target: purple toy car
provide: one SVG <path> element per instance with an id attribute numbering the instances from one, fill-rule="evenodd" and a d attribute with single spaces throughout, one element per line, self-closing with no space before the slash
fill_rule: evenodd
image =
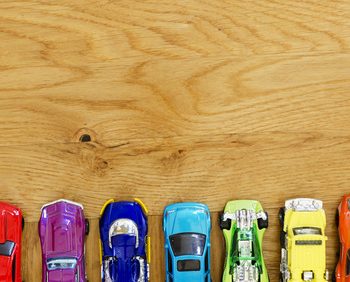
<path id="1" fill-rule="evenodd" d="M 39 223 L 39 230 L 42 252 L 42 282 L 86 282 L 84 246 L 85 236 L 89 231 L 89 222 L 84 218 L 83 206 L 77 203 L 66 200 L 60 200 L 43 205 L 41 216 Z"/>

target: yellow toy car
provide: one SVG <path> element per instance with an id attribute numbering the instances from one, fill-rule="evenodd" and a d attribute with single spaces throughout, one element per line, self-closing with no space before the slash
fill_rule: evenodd
<path id="1" fill-rule="evenodd" d="M 326 219 L 322 201 L 311 199 L 300 198 L 286 201 L 285 207 L 280 209 L 279 215 L 281 227 L 281 234 L 280 234 L 281 248 L 280 282 L 299 282 L 303 281 L 324 282 L 329 280 L 329 274 L 326 268 L 326 244 L 327 238 L 325 235 Z"/>

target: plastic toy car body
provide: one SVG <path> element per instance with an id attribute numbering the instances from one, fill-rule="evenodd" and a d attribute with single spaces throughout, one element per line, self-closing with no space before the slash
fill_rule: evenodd
<path id="1" fill-rule="evenodd" d="M 340 204 L 337 211 L 337 215 L 336 219 L 338 227 L 339 237 L 340 244 L 341 244 L 339 256 L 339 260 L 336 267 L 335 272 L 334 280 L 337 282 L 350 282 L 350 195 L 344 195 Z"/>
<path id="2" fill-rule="evenodd" d="M 66 200 L 62 199 L 57 201 L 49 203 L 43 206 L 41 212 L 41 217 L 39 223 L 39 233 L 42 251 L 42 282 L 86 282 L 85 259 L 84 245 L 85 237 L 89 231 L 89 223 L 85 218 L 82 205 Z"/>
<path id="3" fill-rule="evenodd" d="M 116 202 L 113 200 L 107 201 L 101 211 L 100 223 L 101 263 L 102 282 L 145 282 L 149 281 L 150 245 L 150 238 L 148 235 L 148 230 L 147 209 L 143 203 L 138 198 L 133 202 L 126 201 Z"/>
<path id="4" fill-rule="evenodd" d="M 178 203 L 167 206 L 164 211 L 163 222 L 163 227 L 165 239 L 166 276 L 166 282 L 181 282 L 185 281 L 198 282 L 211 282 L 210 269 L 210 236 L 211 224 L 209 208 L 206 205 L 197 203 Z"/>
<path id="5" fill-rule="evenodd" d="M 220 227 L 223 231 L 226 244 L 226 254 L 225 265 L 222 282 L 268 282 L 269 278 L 263 256 L 262 247 L 263 238 L 265 231 L 268 226 L 268 214 L 263 209 L 261 205 L 258 201 L 250 200 L 239 200 L 235 201 L 229 201 L 226 205 L 223 213 L 220 217 Z"/>
<path id="6" fill-rule="evenodd" d="M 322 201 L 312 199 L 299 198 L 285 201 L 285 207 L 280 209 L 279 215 L 281 227 L 280 242 L 281 240 L 281 254 L 280 277 L 281 282 L 307 281 L 320 282 L 328 281 L 329 275 L 326 265 L 326 244 L 327 238 L 325 235 L 326 219 Z"/>
<path id="7" fill-rule="evenodd" d="M 20 209 L 16 207 L 6 203 L 1 202 L 0 205 L 0 281 L 5 282 L 21 282 L 21 243 L 23 224 L 24 223 L 22 213 Z"/>

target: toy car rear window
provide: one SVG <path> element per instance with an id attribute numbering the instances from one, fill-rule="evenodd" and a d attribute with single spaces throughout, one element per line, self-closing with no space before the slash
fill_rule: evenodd
<path id="1" fill-rule="evenodd" d="M 322 232 L 320 228 L 310 227 L 303 227 L 299 228 L 293 228 L 293 234 L 296 235 L 322 235 Z"/>
<path id="2" fill-rule="evenodd" d="M 13 252 L 15 245 L 15 243 L 11 241 L 7 241 L 4 243 L 0 244 L 0 255 L 5 256 L 11 256 Z"/>
<path id="3" fill-rule="evenodd" d="M 77 263 L 77 259 L 73 258 L 56 258 L 54 259 L 48 259 L 47 262 L 47 266 L 48 270 L 66 269 L 73 269 L 76 267 Z"/>
<path id="4" fill-rule="evenodd" d="M 206 235 L 202 234 L 194 233 L 181 233 L 170 236 L 170 240 L 171 246 L 175 256 L 194 255 L 198 256 L 202 256 L 204 251 L 206 239 Z"/>
<path id="5" fill-rule="evenodd" d="M 200 261 L 198 260 L 179 260 L 177 263 L 177 270 L 181 272 L 184 271 L 199 271 L 200 269 Z"/>

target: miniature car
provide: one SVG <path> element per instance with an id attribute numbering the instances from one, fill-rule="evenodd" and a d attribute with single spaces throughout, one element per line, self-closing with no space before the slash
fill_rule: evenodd
<path id="1" fill-rule="evenodd" d="M 223 231 L 226 244 L 226 254 L 225 265 L 222 282 L 268 282 L 269 278 L 263 256 L 262 247 L 263 236 L 268 225 L 268 214 L 263 209 L 261 205 L 258 201 L 248 200 L 229 201 L 225 207 L 223 214 L 220 217 L 220 227 Z"/>
<path id="2" fill-rule="evenodd" d="M 84 247 L 85 237 L 89 232 L 89 223 L 84 215 L 83 206 L 77 203 L 62 199 L 57 201 L 49 203 L 43 206 L 41 210 L 41 215 L 39 223 L 39 234 L 41 243 L 42 255 L 42 282 L 83 282 L 87 281 L 85 267 L 85 256 Z"/>
<path id="3" fill-rule="evenodd" d="M 1 202 L 0 205 L 0 281 L 5 282 L 21 282 L 21 245 L 22 231 L 24 222 L 21 210 L 18 208 L 9 204 Z"/>
<path id="4" fill-rule="evenodd" d="M 133 202 L 126 201 L 116 202 L 110 200 L 105 204 L 101 211 L 101 215 L 99 224 L 100 228 L 101 258 L 101 266 L 102 282 L 145 282 L 149 281 L 150 245 L 150 238 L 148 235 L 148 230 L 147 209 L 143 203 L 138 198 Z"/>
<path id="5" fill-rule="evenodd" d="M 178 203 L 167 206 L 164 211 L 163 222 L 163 228 L 165 239 L 166 276 L 166 282 L 181 282 L 185 281 L 198 282 L 211 282 L 210 263 L 210 236 L 211 224 L 209 208 L 206 205 L 197 203 Z"/>
<path id="6" fill-rule="evenodd" d="M 344 195 L 340 204 L 337 210 L 336 223 L 337 221 L 339 236 L 339 240 L 341 245 L 340 249 L 339 260 L 336 267 L 335 272 L 334 280 L 337 282 L 350 282 L 350 195 Z"/>
<path id="7" fill-rule="evenodd" d="M 319 282 L 328 281 L 329 275 L 326 265 L 326 244 L 327 238 L 325 234 L 326 219 L 322 201 L 313 199 L 299 198 L 297 199 L 287 200 L 284 207 L 280 209 L 279 215 L 281 227 L 280 239 L 281 245 L 280 282 L 294 281 L 308 281 Z"/>

